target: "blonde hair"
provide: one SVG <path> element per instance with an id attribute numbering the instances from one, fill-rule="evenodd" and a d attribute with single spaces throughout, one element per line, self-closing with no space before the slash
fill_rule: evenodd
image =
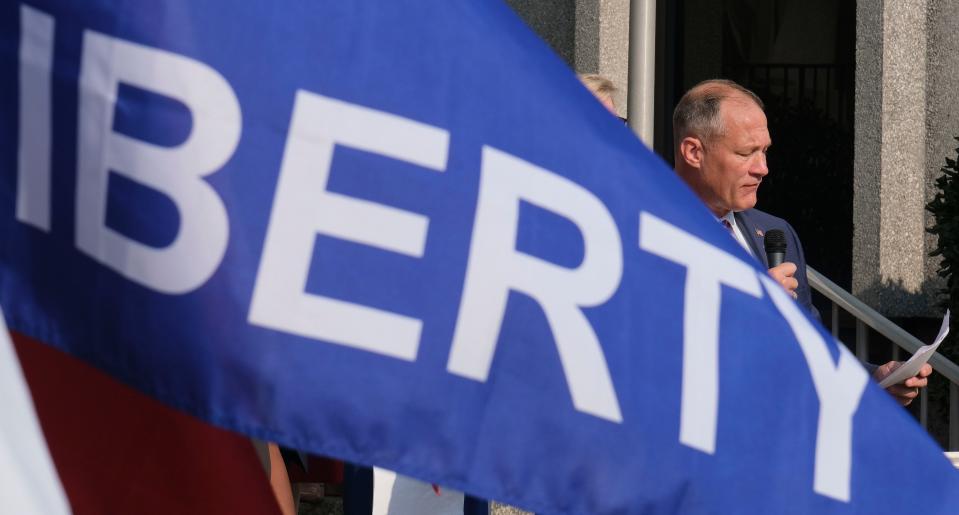
<path id="1" fill-rule="evenodd" d="M 611 97 L 617 90 L 613 82 L 605 77 L 598 74 L 579 74 L 578 77 L 581 82 L 596 96 L 606 96 Z"/>

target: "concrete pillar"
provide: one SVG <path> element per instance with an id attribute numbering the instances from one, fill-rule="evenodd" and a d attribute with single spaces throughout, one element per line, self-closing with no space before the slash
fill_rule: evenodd
<path id="1" fill-rule="evenodd" d="M 546 41 L 553 50 L 572 67 L 574 63 L 576 30 L 577 2 L 582 0 L 553 0 L 546 2 L 539 0 L 507 0 L 507 4 L 525 21 L 530 28 Z"/>
<path id="2" fill-rule="evenodd" d="M 959 20 L 959 3 L 955 0 L 861 0 L 857 5 L 856 110 L 853 275 L 853 289 L 856 294 L 888 316 L 937 316 L 940 289 L 945 285 L 937 275 L 939 260 L 927 256 L 936 246 L 936 239 L 924 231 L 933 221 L 923 207 L 936 193 L 935 182 L 946 157 L 954 157 L 959 132 L 959 33 L 955 29 Z"/>
<path id="3" fill-rule="evenodd" d="M 629 0 L 506 0 L 509 4 L 539 36 L 543 38 L 577 73 L 596 73 L 609 78 L 620 91 L 613 98 L 620 116 L 626 116 L 626 98 L 628 59 Z"/>
<path id="4" fill-rule="evenodd" d="M 856 117 L 854 195 L 853 291 L 857 295 L 889 316 L 915 316 L 927 313 L 930 300 L 924 291 L 927 247 L 925 234 L 926 170 L 926 34 L 927 0 L 902 0 L 890 1 L 870 0 L 857 3 Z"/>
<path id="5" fill-rule="evenodd" d="M 576 0 L 576 10 L 574 67 L 578 73 L 597 73 L 611 80 L 619 90 L 614 100 L 619 116 L 626 116 L 626 99 L 629 35 L 629 0 Z"/>

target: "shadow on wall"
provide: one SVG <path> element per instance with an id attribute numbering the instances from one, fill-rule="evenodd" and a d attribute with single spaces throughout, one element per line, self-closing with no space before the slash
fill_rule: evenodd
<path id="1" fill-rule="evenodd" d="M 507 0 L 507 3 L 539 37 L 543 39 L 571 68 L 575 68 L 576 54 L 576 24 L 577 9 L 575 0 L 552 0 L 547 2 L 540 0 Z M 597 53 L 595 70 L 591 70 L 588 66 L 581 67 L 580 71 L 586 73 L 598 71 L 598 55 Z M 599 0 L 589 0 L 597 6 L 589 12 L 598 11 Z M 580 35 L 594 37 L 598 39 L 598 33 Z"/>
<path id="2" fill-rule="evenodd" d="M 888 318 L 911 317 L 920 317 L 934 319 L 941 317 L 945 310 L 940 304 L 943 288 L 945 284 L 943 280 L 937 278 L 924 280 L 918 292 L 906 288 L 902 280 L 890 280 L 876 281 L 856 293 L 857 297 L 870 306 L 875 308 Z"/>

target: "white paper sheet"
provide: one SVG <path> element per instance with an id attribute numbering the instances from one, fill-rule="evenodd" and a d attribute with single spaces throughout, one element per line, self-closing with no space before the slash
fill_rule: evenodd
<path id="1" fill-rule="evenodd" d="M 928 361 L 941 343 L 949 333 L 949 327 L 950 313 L 947 309 L 939 333 L 932 344 L 924 346 L 917 350 L 909 360 L 880 382 L 880 387 L 885 388 L 900 383 L 911 377 L 915 376 L 919 371 Z"/>
<path id="2" fill-rule="evenodd" d="M 464 493 L 446 488 L 440 488 L 439 496 L 430 484 L 380 468 L 374 468 L 373 515 L 464 515 Z"/>

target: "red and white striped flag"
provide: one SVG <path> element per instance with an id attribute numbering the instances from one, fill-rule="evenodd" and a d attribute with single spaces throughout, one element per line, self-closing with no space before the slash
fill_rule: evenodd
<path id="1" fill-rule="evenodd" d="M 3 416 L 0 420 L 0 513 L 32 515 L 89 514 L 195 514 L 280 513 L 263 469 L 248 438 L 215 427 L 166 406 L 138 392 L 77 359 L 36 340 L 14 333 L 12 341 L 4 324 L 0 328 L 0 397 L 3 401 Z"/>
<path id="2" fill-rule="evenodd" d="M 3 401 L 3 421 L 0 425 L 0 513 L 31 515 L 58 515 L 71 512 L 45 442 L 35 413 L 34 407 L 4 321 L 0 315 L 0 397 Z"/>

